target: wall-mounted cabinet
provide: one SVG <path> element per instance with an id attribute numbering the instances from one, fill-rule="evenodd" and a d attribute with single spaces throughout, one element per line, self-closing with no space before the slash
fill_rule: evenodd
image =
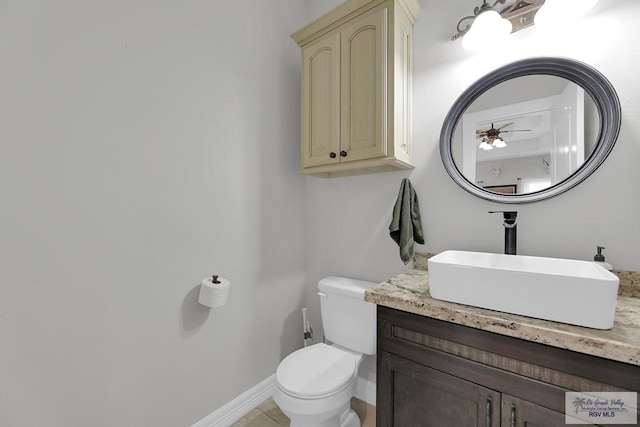
<path id="1" fill-rule="evenodd" d="M 302 125 L 301 173 L 323 176 L 334 176 L 412 168 L 411 147 L 412 30 L 421 8 L 416 0 L 350 0 L 292 35 L 302 50 Z"/>

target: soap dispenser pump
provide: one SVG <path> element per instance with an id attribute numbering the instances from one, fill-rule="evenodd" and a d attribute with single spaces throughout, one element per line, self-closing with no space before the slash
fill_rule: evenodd
<path id="1" fill-rule="evenodd" d="M 605 247 L 599 246 L 597 246 L 597 253 L 594 257 L 594 262 L 600 265 L 604 268 L 609 271 L 613 270 L 613 266 L 609 263 L 605 262 L 605 258 L 603 254 L 602 255 L 602 250 L 606 248 Z"/>

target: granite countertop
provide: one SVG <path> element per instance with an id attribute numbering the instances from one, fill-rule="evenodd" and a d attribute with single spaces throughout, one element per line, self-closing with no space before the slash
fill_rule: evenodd
<path id="1" fill-rule="evenodd" d="M 366 301 L 412 313 L 500 334 L 609 359 L 640 366 L 640 299 L 633 294 L 626 293 L 618 296 L 614 327 L 609 330 L 600 330 L 532 318 L 433 299 L 429 292 L 428 271 L 416 269 L 396 276 L 366 291 L 365 296 Z"/>

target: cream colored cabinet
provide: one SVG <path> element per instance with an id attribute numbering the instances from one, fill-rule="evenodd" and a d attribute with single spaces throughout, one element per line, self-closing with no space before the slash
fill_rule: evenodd
<path id="1" fill-rule="evenodd" d="M 302 132 L 301 169 L 303 173 L 321 176 L 335 176 L 412 168 L 411 155 L 411 91 L 412 29 L 420 8 L 416 0 L 350 0 L 292 35 L 302 49 Z"/>
<path id="2" fill-rule="evenodd" d="M 338 33 L 313 42 L 302 48 L 303 63 L 302 68 L 302 96 L 304 104 L 303 110 L 302 129 L 303 140 L 302 151 L 302 169 L 322 165 L 339 163 L 340 159 L 337 155 L 340 150 L 340 34 Z"/>

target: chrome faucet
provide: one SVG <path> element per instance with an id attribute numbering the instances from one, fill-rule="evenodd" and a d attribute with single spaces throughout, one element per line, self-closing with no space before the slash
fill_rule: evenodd
<path id="1" fill-rule="evenodd" d="M 489 213 L 503 213 L 504 220 L 503 224 L 505 228 L 505 246 L 504 253 L 511 255 L 516 255 L 517 231 L 517 211 L 489 211 Z"/>

